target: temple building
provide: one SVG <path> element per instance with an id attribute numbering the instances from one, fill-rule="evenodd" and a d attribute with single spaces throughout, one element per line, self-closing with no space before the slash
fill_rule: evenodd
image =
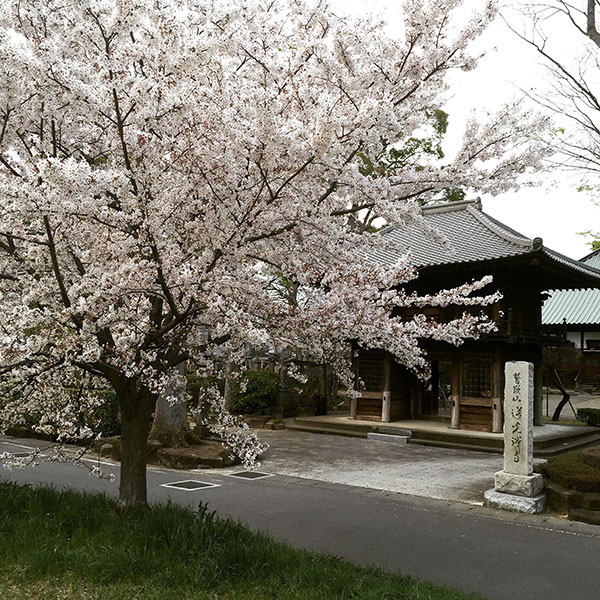
<path id="1" fill-rule="evenodd" d="M 419 275 L 406 289 L 422 294 L 432 293 L 491 275 L 494 281 L 481 293 L 502 292 L 502 300 L 484 309 L 498 329 L 477 340 L 468 340 L 458 347 L 444 342 L 423 341 L 431 367 L 431 378 L 425 383 L 395 361 L 387 352 L 357 349 L 354 366 L 355 372 L 365 385 L 361 397 L 351 402 L 352 419 L 386 422 L 411 419 L 426 420 L 446 420 L 452 428 L 501 433 L 503 427 L 504 365 L 506 361 L 521 360 L 532 362 L 535 368 L 535 423 L 542 424 L 542 406 L 541 352 L 542 348 L 542 306 L 550 290 L 600 289 L 600 264 L 573 260 L 545 247 L 541 238 L 529 239 L 483 212 L 480 200 L 430 205 L 423 209 L 423 217 L 449 241 L 447 246 L 423 232 L 417 224 L 386 228 L 381 233 L 397 251 L 374 254 L 371 259 L 383 265 L 395 263 L 399 256 L 397 248 L 410 250 L 412 263 L 417 267 Z M 459 316 L 470 307 L 424 308 L 425 314 L 436 320 L 447 321 Z M 477 315 L 483 309 L 476 307 Z"/>

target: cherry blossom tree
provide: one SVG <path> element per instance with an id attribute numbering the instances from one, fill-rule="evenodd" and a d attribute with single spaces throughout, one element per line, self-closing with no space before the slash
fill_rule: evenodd
<path id="1" fill-rule="evenodd" d="M 121 505 L 128 507 L 146 503 L 145 450 L 151 416 L 161 393 L 185 400 L 185 383 L 176 366 L 189 360 L 199 369 L 214 369 L 222 345 L 231 361 L 248 342 L 280 349 L 290 347 L 331 365 L 351 389 L 348 341 L 389 350 L 402 364 L 419 373 L 427 368 L 418 340 L 430 337 L 455 343 L 490 329 L 492 324 L 468 314 L 449 323 L 435 323 L 420 315 L 403 321 L 397 307 L 454 304 L 476 305 L 494 301 L 495 296 L 475 296 L 488 279 L 422 299 L 404 292 L 403 285 L 417 275 L 407 259 L 385 268 L 368 260 L 382 242 L 377 234 L 356 226 L 353 217 L 369 211 L 390 225 L 421 220 L 418 206 L 454 189 L 497 193 L 518 186 L 517 179 L 536 167 L 544 153 L 543 121 L 512 106 L 485 123 L 469 122 L 461 149 L 450 161 L 426 151 L 415 140 L 431 138 L 439 121 L 450 71 L 475 66 L 467 48 L 496 14 L 491 1 L 462 25 L 451 18 L 460 0 L 404 1 L 404 27 L 397 40 L 386 37 L 379 22 L 337 17 L 322 0 L 0 0 L 0 421 L 5 426 L 36 417 L 38 429 L 63 436 L 86 433 L 97 398 L 87 392 L 102 381 L 114 388 L 120 406 L 122 426 Z M 205 396 L 220 416 L 216 425 L 244 459 L 251 462 L 261 446 L 224 411 L 218 390 L 210 388 Z M 281 281 L 293 282 L 294 302 L 281 300 Z"/>

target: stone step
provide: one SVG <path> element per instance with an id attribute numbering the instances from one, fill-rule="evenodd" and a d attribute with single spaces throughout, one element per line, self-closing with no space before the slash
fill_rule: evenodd
<path id="1" fill-rule="evenodd" d="M 366 432 L 371 431 L 376 427 L 380 425 L 378 422 L 370 422 L 353 420 L 349 418 L 340 419 L 333 422 L 321 422 L 312 418 L 296 417 L 294 420 L 294 425 L 298 426 L 324 429 L 362 432 L 364 433 L 363 437 L 366 437 Z"/>
<path id="2" fill-rule="evenodd" d="M 600 511 L 600 493 L 587 492 L 589 493 L 581 494 L 581 504 L 583 509 L 598 511 Z"/>
<path id="3" fill-rule="evenodd" d="M 503 452 L 503 438 L 480 436 L 468 436 L 461 433 L 455 433 L 454 430 L 446 429 L 444 430 L 434 430 L 430 431 L 422 430 L 413 430 L 412 434 L 411 443 L 416 443 L 426 445 L 437 445 L 440 443 L 456 445 L 456 447 L 467 447 L 478 446 L 487 448 L 491 451 L 498 452 Z"/>
<path id="4" fill-rule="evenodd" d="M 578 521 L 590 524 L 600 525 L 600 511 L 596 510 L 580 509 L 569 509 L 568 516 L 569 520 Z"/>
<path id="5" fill-rule="evenodd" d="M 451 442 L 442 440 L 413 438 L 408 441 L 411 444 L 452 449 L 467 450 L 491 453 L 502 453 L 503 449 L 498 449 L 494 447 L 486 445 L 481 445 L 474 443 L 467 443 Z"/>
<path id="6" fill-rule="evenodd" d="M 600 430 L 596 432 L 591 432 L 588 427 L 587 429 L 581 432 L 576 432 L 574 426 L 573 430 L 558 437 L 551 439 L 539 439 L 534 441 L 537 448 L 541 450 L 548 447 L 554 447 L 562 443 L 569 444 L 577 441 L 581 444 L 585 444 L 600 440 Z"/>
<path id="7" fill-rule="evenodd" d="M 366 435 L 368 440 L 376 441 L 380 441 L 389 443 L 404 444 L 408 443 L 409 439 L 409 436 L 403 435 L 383 433 L 371 432 Z"/>
<path id="8" fill-rule="evenodd" d="M 598 444 L 600 441 L 600 434 L 589 434 L 584 437 L 579 436 L 574 439 L 567 442 L 555 441 L 554 445 L 546 446 L 541 448 L 536 444 L 534 442 L 534 457 L 547 458 L 573 450 L 580 449 L 592 445 Z"/>
<path id="9" fill-rule="evenodd" d="M 394 428 L 383 425 L 384 426 L 377 426 L 373 427 L 372 431 L 373 433 L 389 435 L 391 436 L 412 437 L 413 433 L 410 429 L 400 428 Z"/>
<path id="10" fill-rule="evenodd" d="M 495 438 L 468 438 L 447 432 L 442 433 L 432 432 L 413 431 L 413 436 L 410 443 L 461 449 L 470 449 L 489 452 L 503 453 L 503 440 Z M 540 440 L 534 441 L 534 458 L 546 458 L 591 445 L 600 443 L 600 433 L 587 433 L 583 435 L 577 434 L 567 441 L 555 440 Z"/>
<path id="11" fill-rule="evenodd" d="M 286 426 L 286 430 L 317 433 L 322 434 L 337 435 L 349 437 L 353 437 L 367 439 L 368 430 L 356 431 L 349 429 L 322 427 L 300 424 L 292 424 Z"/>
<path id="12" fill-rule="evenodd" d="M 503 453 L 503 438 L 496 436 L 467 436 L 454 430 L 444 429 L 442 430 L 412 430 L 412 436 L 409 443 L 431 446 L 499 453 Z M 407 428 L 394 428 L 378 422 L 353 421 L 349 419 L 334 423 L 328 422 L 323 423 L 307 418 L 297 417 L 294 424 L 287 427 L 292 430 L 365 438 L 372 432 L 394 435 L 407 435 L 411 430 Z M 591 434 L 589 430 L 581 433 L 576 433 L 570 436 L 551 439 L 538 440 L 534 441 L 534 456 L 538 458 L 546 458 L 572 450 L 580 448 L 600 442 L 600 432 Z"/>

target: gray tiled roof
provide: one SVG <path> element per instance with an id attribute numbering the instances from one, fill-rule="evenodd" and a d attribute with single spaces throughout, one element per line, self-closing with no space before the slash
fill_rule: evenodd
<path id="1" fill-rule="evenodd" d="M 483 212 L 479 200 L 464 201 L 431 205 L 423 208 L 422 212 L 426 222 L 440 232 L 447 241 L 447 245 L 424 231 L 417 223 L 407 223 L 401 226 L 392 226 L 381 231 L 381 235 L 390 241 L 390 249 L 371 253 L 370 258 L 383 265 L 391 265 L 399 258 L 400 252 L 411 251 L 411 263 L 418 268 L 455 264 L 482 262 L 531 254 L 541 255 L 564 268 L 580 273 L 586 280 L 580 287 L 589 287 L 597 283 L 600 288 L 600 270 L 569 258 L 544 246 L 541 238 L 530 239 Z"/>
<path id="2" fill-rule="evenodd" d="M 482 212 L 478 201 L 463 201 L 429 206 L 423 209 L 423 215 L 427 222 L 440 232 L 448 242 L 447 246 L 431 236 L 424 233 L 417 223 L 412 223 L 399 227 L 391 227 L 380 232 L 397 247 L 406 251 L 410 249 L 413 264 L 418 267 L 456 263 L 462 263 L 489 260 L 529 253 L 533 248 L 533 241 L 509 228 Z M 397 260 L 398 254 L 391 251 L 373 255 L 380 262 L 384 264 L 392 264 Z"/>

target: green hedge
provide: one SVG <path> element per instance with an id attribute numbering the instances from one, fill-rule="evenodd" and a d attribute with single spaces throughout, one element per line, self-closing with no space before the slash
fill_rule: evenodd
<path id="1" fill-rule="evenodd" d="M 547 462 L 540 465 L 536 469 L 548 480 L 564 487 L 582 492 L 600 492 L 600 468 L 592 467 L 584 462 L 580 451 L 575 451 L 549 458 Z"/>
<path id="2" fill-rule="evenodd" d="M 585 423 L 592 426 L 600 427 L 600 409 L 590 408 L 578 408 L 577 411 L 577 420 Z"/>
<path id="3" fill-rule="evenodd" d="M 102 400 L 101 404 L 92 410 L 87 417 L 82 414 L 78 415 L 82 424 L 88 425 L 95 435 L 100 434 L 104 437 L 118 436 L 121 432 L 120 415 L 120 408 L 114 391 L 110 389 L 94 389 L 89 392 Z M 42 418 L 41 411 L 27 414 L 23 420 L 11 427 L 7 428 L 6 433 L 13 436 L 37 438 L 52 441 L 56 440 L 56 435 L 42 434 L 35 430 Z M 74 388 L 64 388 L 67 392 L 75 397 L 79 394 L 79 390 Z M 79 439 L 67 439 L 63 441 L 78 442 L 86 441 Z"/>
<path id="4" fill-rule="evenodd" d="M 94 428 L 96 432 L 101 433 L 103 437 L 109 437 L 121 435 L 120 408 L 119 403 L 113 390 L 94 390 L 95 394 L 104 400 L 101 406 L 95 409 L 92 416 L 98 423 Z"/>
<path id="5" fill-rule="evenodd" d="M 249 370 L 243 374 L 234 392 L 232 403 L 232 412 L 237 414 L 260 415 L 268 414 L 274 407 L 277 397 L 278 385 L 279 379 L 277 374 L 265 371 L 257 371 Z"/>

